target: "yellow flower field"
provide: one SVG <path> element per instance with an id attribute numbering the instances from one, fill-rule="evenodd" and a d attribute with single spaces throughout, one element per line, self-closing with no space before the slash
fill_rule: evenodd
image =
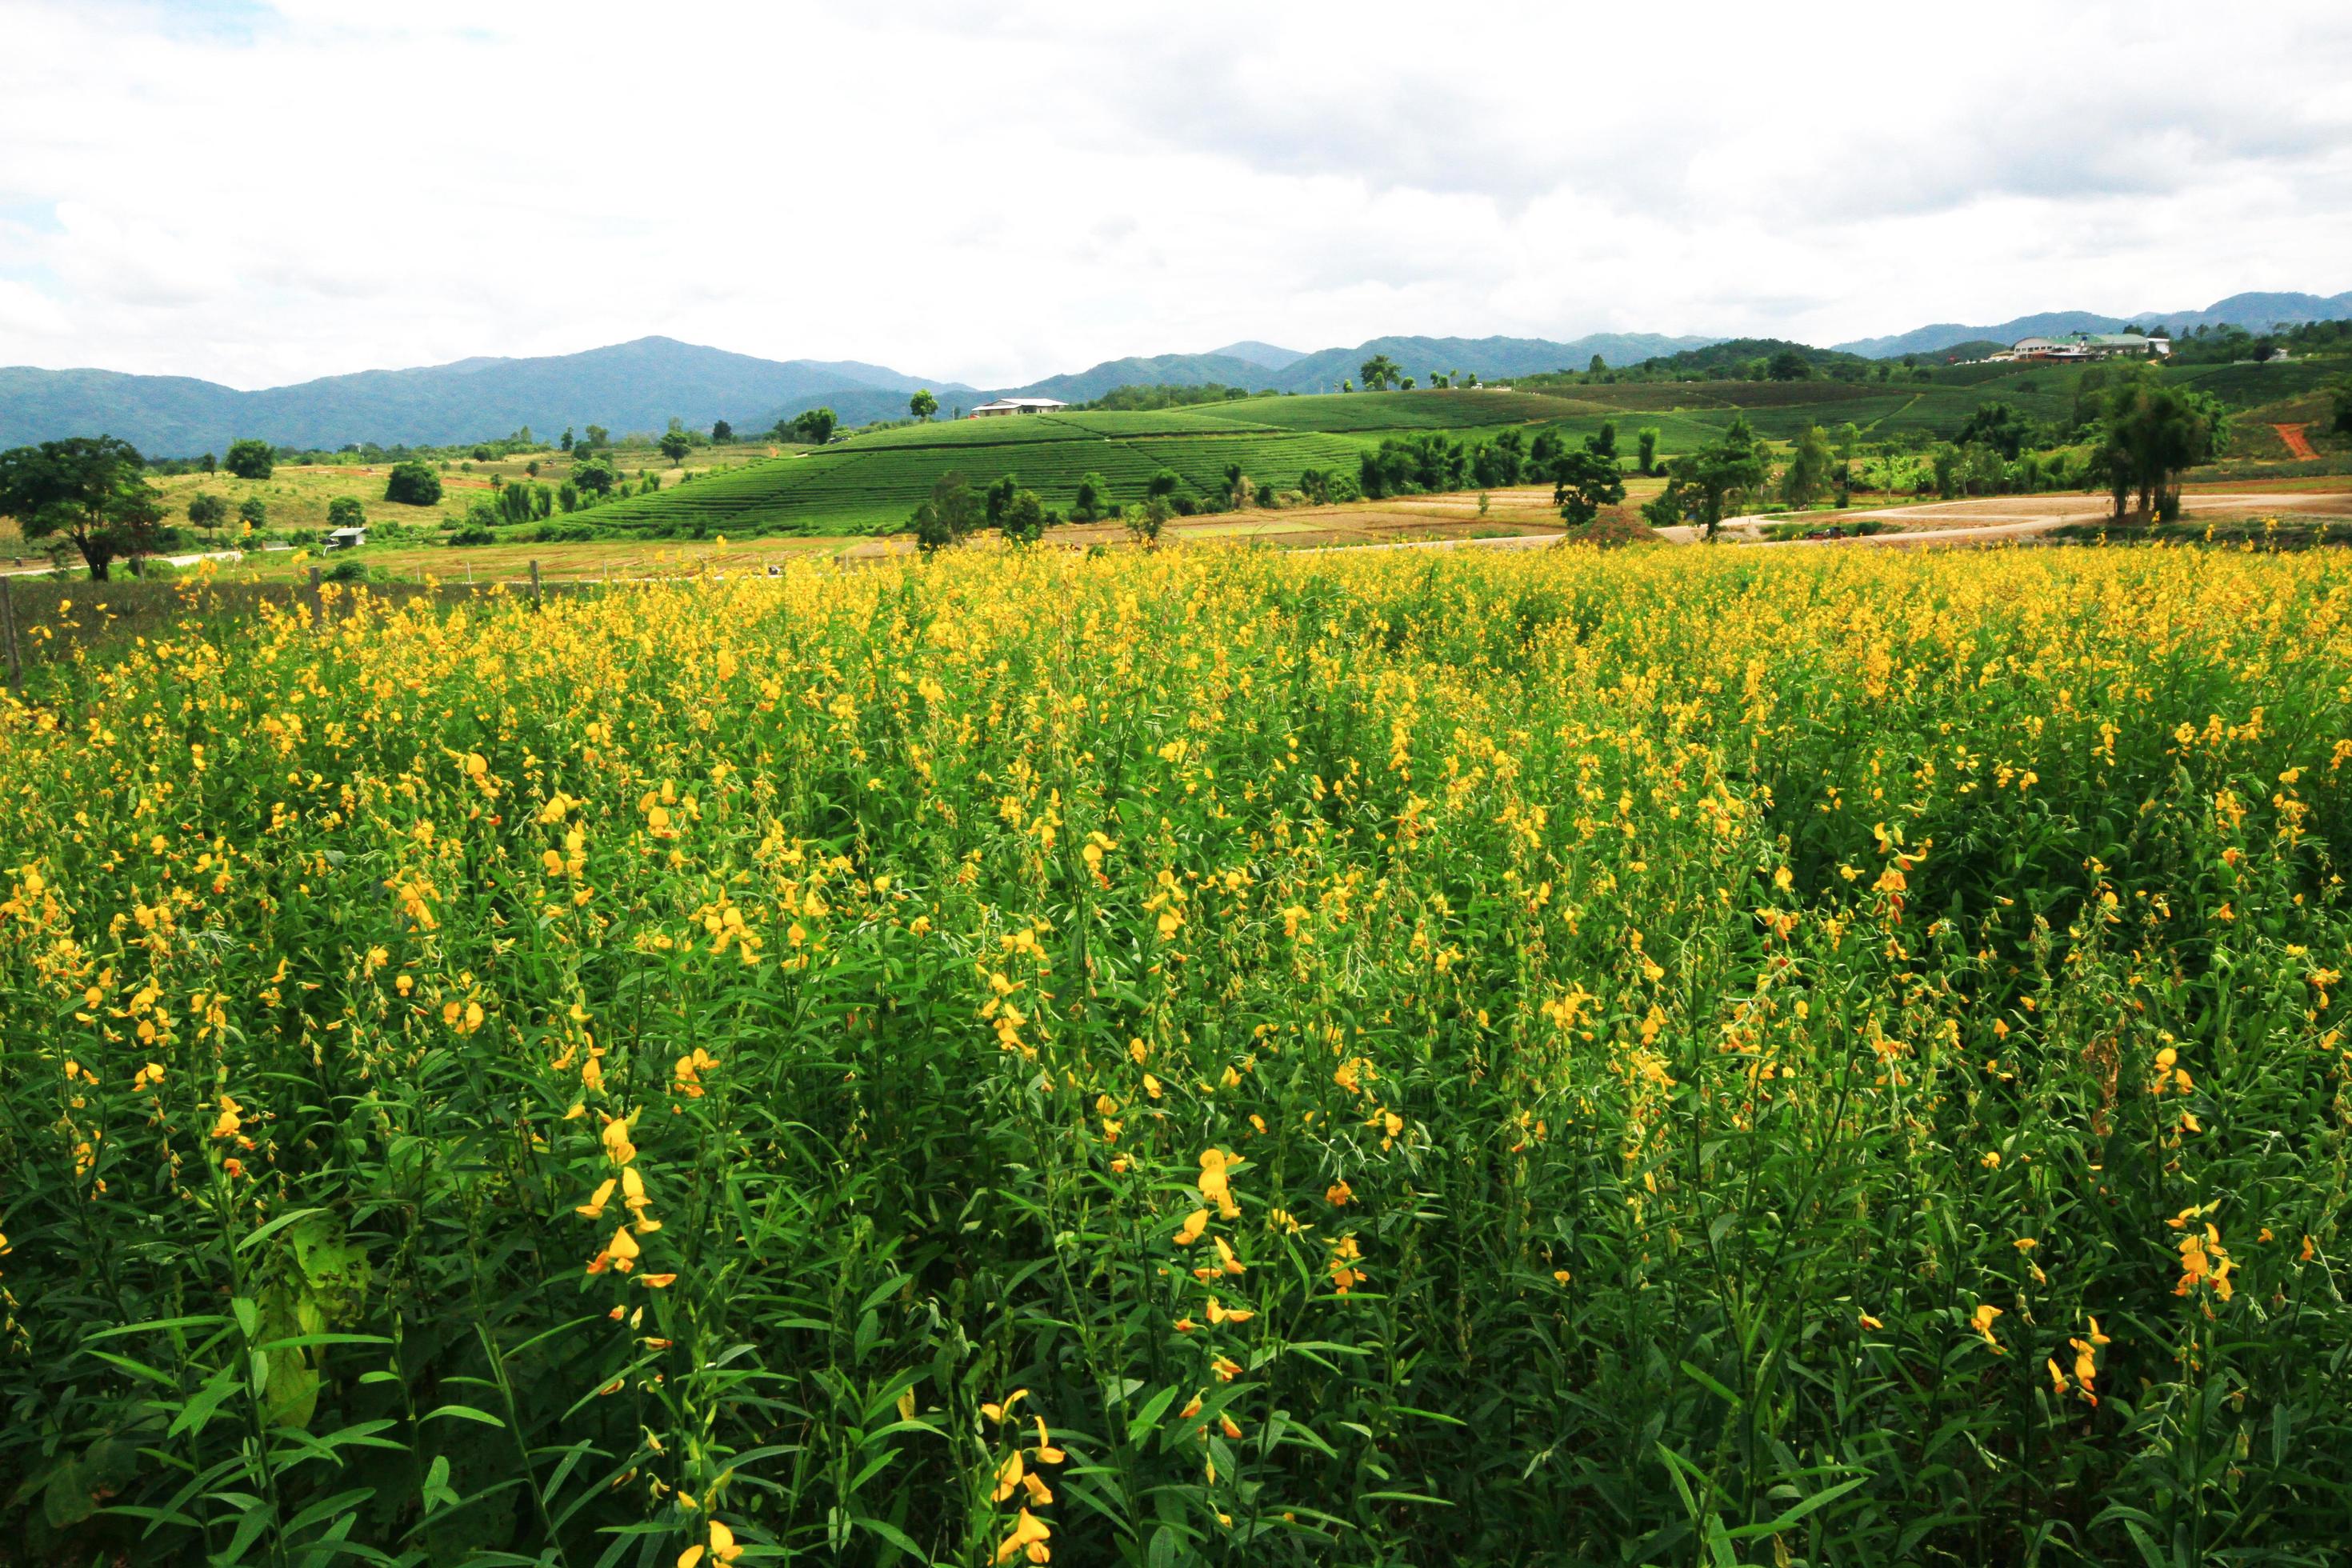
<path id="1" fill-rule="evenodd" d="M 2352 1310 L 2343 1297 L 2352 1074 L 2339 998 L 2352 937 L 2336 854 L 2352 823 L 2352 574 L 2339 558 L 2177 551 L 1277 554 L 1196 547 L 1114 557 L 1034 552 L 440 606 L 346 599 L 224 631 L 189 584 L 185 626 L 61 659 L 0 713 L 1 1506 L 29 1562 L 747 1564 L 2326 1562 L 2352 1532 Z"/>

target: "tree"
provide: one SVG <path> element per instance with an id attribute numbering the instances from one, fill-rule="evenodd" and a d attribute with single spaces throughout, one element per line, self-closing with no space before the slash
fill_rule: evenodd
<path id="1" fill-rule="evenodd" d="M 217 468 L 217 459 L 212 452 L 205 452 L 199 460 L 199 465 L 203 471 L 208 475 L 215 472 Z"/>
<path id="2" fill-rule="evenodd" d="M 1245 509 L 1249 503 L 1254 488 L 1239 462 L 1225 465 L 1223 471 L 1228 502 L 1234 510 Z"/>
<path id="3" fill-rule="evenodd" d="M 1723 437 L 1670 463 L 1669 472 L 1680 492 L 1682 510 L 1701 528 L 1704 539 L 1713 541 L 1730 507 L 1764 485 L 1769 477 L 1769 464 L 1743 415 L 1735 415 Z"/>
<path id="4" fill-rule="evenodd" d="M 128 443 L 111 437 L 69 438 L 0 452 L 0 515 L 12 517 L 27 541 L 61 535 L 81 553 L 94 581 L 108 581 L 110 562 L 150 552 L 157 540 L 164 512 L 160 495 L 144 481 L 142 456 Z"/>
<path id="5" fill-rule="evenodd" d="M 984 518 L 982 502 L 961 474 L 950 469 L 935 479 L 930 497 L 917 507 L 909 521 L 919 548 L 927 554 L 959 544 L 982 526 Z"/>
<path id="6" fill-rule="evenodd" d="M 1830 483 L 1834 460 L 1826 434 L 1819 425 L 1811 425 L 1801 434 L 1794 447 L 1790 463 L 1783 472 L 1781 489 L 1783 501 L 1792 509 L 1809 506 Z"/>
<path id="7" fill-rule="evenodd" d="M 1016 545 L 1033 544 L 1042 537 L 1045 525 L 1045 511 L 1040 499 L 1034 491 L 1024 489 L 1015 491 L 1007 500 L 998 516 L 998 526 L 1008 542 Z"/>
<path id="8" fill-rule="evenodd" d="M 1155 545 L 1173 514 L 1173 510 L 1166 499 L 1155 494 L 1129 511 L 1125 521 L 1129 536 L 1141 546 L 1150 548 Z"/>
<path id="9" fill-rule="evenodd" d="M 2352 434 L 2352 375 L 2335 377 L 2328 386 L 2333 401 L 2333 416 L 2332 432 L 2339 434 Z"/>
<path id="10" fill-rule="evenodd" d="M 228 447 L 223 465 L 233 476 L 251 480 L 268 479 L 274 471 L 274 452 L 268 442 L 255 438 L 234 439 Z"/>
<path id="11" fill-rule="evenodd" d="M 793 437 L 809 444 L 821 446 L 828 443 L 838 424 L 838 416 L 829 407 L 817 407 L 802 412 L 793 421 L 791 432 Z"/>
<path id="12" fill-rule="evenodd" d="M 1641 474 L 1648 476 L 1655 472 L 1657 468 L 1656 452 L 1661 432 L 1657 427 L 1642 427 L 1637 434 L 1638 469 Z"/>
<path id="13" fill-rule="evenodd" d="M 418 506 L 436 505 L 442 500 L 443 485 L 438 474 L 429 464 L 412 458 L 397 464 L 390 470 L 384 500 L 396 503 Z"/>
<path id="14" fill-rule="evenodd" d="M 1781 349 L 1771 355 L 1767 364 L 1767 374 L 1769 379 L 1776 381 L 1793 381 L 1808 379 L 1812 370 L 1805 356 L 1794 349 Z"/>
<path id="15" fill-rule="evenodd" d="M 659 439 L 659 448 L 673 465 L 681 465 L 692 448 L 693 442 L 683 431 L 673 429 L 666 432 Z"/>
<path id="16" fill-rule="evenodd" d="M 1156 472 L 1147 483 L 1147 497 L 1172 498 L 1181 484 L 1181 477 L 1171 468 L 1163 467 Z"/>
<path id="17" fill-rule="evenodd" d="M 1578 526 L 1588 524 L 1597 516 L 1601 506 L 1622 501 L 1625 492 L 1619 466 L 1612 456 L 1605 456 L 1591 447 L 1566 452 L 1556 459 L 1550 470 L 1554 487 L 1554 500 L 1565 521 Z"/>
<path id="18" fill-rule="evenodd" d="M 1111 506 L 1109 485 L 1100 473 L 1090 471 L 1081 476 L 1077 483 L 1075 502 L 1071 515 L 1075 521 L 1093 521 L 1102 516 Z"/>
<path id="19" fill-rule="evenodd" d="M 1381 353 L 1368 359 L 1360 366 L 1360 375 L 1366 389 L 1374 391 L 1384 390 L 1400 376 L 1400 368 L 1387 354 Z"/>
<path id="20" fill-rule="evenodd" d="M 733 442 L 734 437 L 730 423 L 726 420 L 719 419 L 714 422 L 711 430 L 710 438 L 713 445 L 726 445 Z"/>
<path id="21" fill-rule="evenodd" d="M 327 512 L 327 521 L 331 529 L 363 527 L 366 520 L 362 504 L 356 497 L 340 496 L 330 502 Z"/>
<path id="22" fill-rule="evenodd" d="M 1596 353 L 1591 356 L 1587 368 L 1587 375 L 1598 375 L 1605 373 L 1608 368 L 1602 356 Z"/>
<path id="23" fill-rule="evenodd" d="M 610 492 L 619 481 L 619 475 L 610 462 L 601 458 L 593 458 L 575 466 L 572 475 L 572 483 L 581 491 L 603 496 Z"/>
<path id="24" fill-rule="evenodd" d="M 2006 402 L 1995 401 L 1979 404 L 1955 438 L 1962 446 L 1977 442 L 1997 450 L 2005 460 L 2015 461 L 2033 433 L 2031 421 Z"/>
<path id="25" fill-rule="evenodd" d="M 191 526 L 207 531 L 215 530 L 224 525 L 227 516 L 227 508 L 224 499 L 207 492 L 198 492 L 189 502 L 186 514 Z"/>
<path id="26" fill-rule="evenodd" d="M 571 452 L 574 445 L 574 434 L 571 427 L 567 426 L 563 432 L 560 441 L 560 448 L 567 454 Z"/>
<path id="27" fill-rule="evenodd" d="M 2189 468 L 2211 460 L 2229 438 L 2226 408 L 2210 395 L 2163 383 L 2150 365 L 2137 365 L 2108 392 L 2091 461 L 2092 470 L 2106 479 L 2118 520 L 2126 514 L 2126 500 L 2136 493 L 2141 515 L 2168 519 L 2178 516 L 2179 479 Z"/>
<path id="28" fill-rule="evenodd" d="M 474 461 L 484 462 L 491 460 L 494 456 L 492 448 L 485 443 L 475 447 L 472 450 L 471 457 Z"/>
<path id="29" fill-rule="evenodd" d="M 586 444 L 593 448 L 601 448 L 608 447 L 610 443 L 610 434 L 607 428 L 598 425 L 591 424 L 584 427 Z"/>
<path id="30" fill-rule="evenodd" d="M 1586 446 L 1589 450 L 1613 462 L 1617 458 L 1616 428 L 1612 421 L 1604 420 L 1595 434 L 1587 439 Z"/>
<path id="31" fill-rule="evenodd" d="M 1641 508 L 1643 519 L 1651 528 L 1659 529 L 1678 525 L 1688 520 L 1685 506 L 1686 495 L 1680 483 L 1670 479 L 1665 489 Z"/>
<path id="32" fill-rule="evenodd" d="M 268 505 L 257 496 L 247 496 L 237 506 L 237 514 L 240 520 L 247 528 L 257 531 L 267 526 L 268 519 Z"/>
<path id="33" fill-rule="evenodd" d="M 909 399 L 908 406 L 910 413 L 919 422 L 929 422 L 936 413 L 939 407 L 938 398 L 928 389 L 919 389 Z"/>
<path id="34" fill-rule="evenodd" d="M 1401 390 L 1412 390 L 1416 384 L 1415 378 L 1407 375 L 1401 378 L 1399 384 Z"/>

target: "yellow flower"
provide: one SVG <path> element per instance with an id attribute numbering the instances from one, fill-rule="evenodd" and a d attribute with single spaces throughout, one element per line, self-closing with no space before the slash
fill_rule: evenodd
<path id="1" fill-rule="evenodd" d="M 741 1556 L 742 1548 L 737 1544 L 730 1529 L 713 1519 L 709 1525 L 708 1553 L 711 1563 L 721 1565 L 732 1564 Z M 677 1559 L 677 1568 L 698 1568 L 705 1557 L 705 1545 L 698 1544 L 687 1548 Z"/>
<path id="2" fill-rule="evenodd" d="M 1189 1247 L 1198 1240 L 1205 1229 L 1209 1216 L 1207 1209 L 1202 1208 L 1192 1212 L 1184 1220 L 1173 1238 L 1177 1245 Z"/>
<path id="3" fill-rule="evenodd" d="M 1994 1336 L 1991 1330 L 1994 1321 L 2005 1310 L 1987 1304 L 1979 1304 L 1975 1310 L 1971 1322 L 1973 1328 L 1997 1353 L 2005 1353 L 2005 1349 Z"/>
<path id="4" fill-rule="evenodd" d="M 1343 1206 L 1351 1201 L 1353 1194 L 1350 1185 L 1344 1179 L 1327 1187 L 1325 1195 L 1328 1201 L 1335 1206 Z"/>
<path id="5" fill-rule="evenodd" d="M 1223 1307 L 1217 1297 L 1212 1296 L 1208 1300 L 1206 1314 L 1213 1325 L 1246 1323 L 1255 1316 L 1253 1310 L 1229 1309 Z"/>
<path id="6" fill-rule="evenodd" d="M 593 1275 L 604 1273 L 608 1268 L 625 1274 L 633 1269 L 641 1250 L 625 1224 L 616 1229 L 612 1239 L 588 1266 L 587 1273 Z"/>
<path id="7" fill-rule="evenodd" d="M 616 1184 L 614 1179 L 607 1178 L 600 1184 L 590 1200 L 585 1204 L 576 1206 L 575 1212 L 581 1215 L 592 1219 L 601 1218 L 606 1205 L 613 1194 Z"/>
<path id="8" fill-rule="evenodd" d="M 1231 1195 L 1227 1174 L 1229 1157 L 1221 1150 L 1210 1147 L 1199 1155 L 1201 1172 L 1197 1185 L 1203 1197 L 1216 1205 L 1220 1217 L 1229 1221 L 1238 1217 L 1240 1213 Z"/>
<path id="9" fill-rule="evenodd" d="M 612 1163 L 617 1166 L 626 1166 L 635 1157 L 637 1151 L 631 1140 L 628 1123 L 625 1119 L 613 1119 L 606 1121 L 600 1136 L 603 1144 Z"/>
<path id="10" fill-rule="evenodd" d="M 1024 1471 L 1024 1464 L 1021 1452 L 1016 1449 L 1008 1454 L 997 1468 L 992 1500 L 1000 1502 L 1009 1498 L 1019 1486 Z"/>
<path id="11" fill-rule="evenodd" d="M 998 1564 L 1008 1563 L 1017 1553 L 1025 1555 L 1028 1561 L 1041 1563 L 1049 1560 L 1046 1545 L 1051 1534 L 1049 1528 L 1024 1507 L 1019 1510 L 1013 1528 L 1004 1538 L 996 1550 L 992 1562 Z"/>
<path id="12" fill-rule="evenodd" d="M 1237 1276 L 1244 1272 L 1245 1267 L 1238 1259 L 1223 1236 L 1212 1238 L 1222 1269 L 1228 1275 Z"/>

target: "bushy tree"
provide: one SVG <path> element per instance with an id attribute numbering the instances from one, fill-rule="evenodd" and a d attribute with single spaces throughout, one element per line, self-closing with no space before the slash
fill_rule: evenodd
<path id="1" fill-rule="evenodd" d="M 1147 549 L 1155 546 L 1173 514 L 1173 510 L 1165 497 L 1155 495 L 1148 498 L 1139 505 L 1129 509 L 1126 518 L 1126 526 L 1131 539 Z"/>
<path id="2" fill-rule="evenodd" d="M 1699 526 L 1706 540 L 1713 541 L 1730 508 L 1766 484 L 1769 471 L 1768 460 L 1744 415 L 1736 415 L 1721 438 L 1671 462 L 1669 471 L 1681 493 L 1682 510 Z"/>
<path id="3" fill-rule="evenodd" d="M 257 531 L 267 526 L 268 519 L 268 506 L 259 496 L 248 496 L 240 501 L 236 510 L 240 521 L 248 527 Z"/>
<path id="4" fill-rule="evenodd" d="M 1075 521 L 1093 521 L 1101 517 L 1111 506 L 1109 485 L 1100 473 L 1090 471 L 1081 476 L 1076 485 L 1076 497 L 1071 515 Z"/>
<path id="5" fill-rule="evenodd" d="M 1979 442 L 1999 452 L 2005 460 L 2014 461 L 2032 436 L 2032 421 L 2007 402 L 1990 401 L 1978 405 L 1955 438 L 1962 446 Z"/>
<path id="6" fill-rule="evenodd" d="M 2329 384 L 2333 406 L 2332 432 L 2338 434 L 2352 434 L 2352 374 L 2334 378 Z"/>
<path id="7" fill-rule="evenodd" d="M 1637 460 L 1639 472 L 1644 476 L 1653 475 L 1657 469 L 1656 453 L 1661 433 L 1657 427 L 1644 426 L 1637 432 Z"/>
<path id="8" fill-rule="evenodd" d="M 2229 439 L 2227 409 L 2212 395 L 2163 383 L 2152 366 L 2142 365 L 2107 391 L 2090 466 L 2107 481 L 2118 520 L 2126 515 L 2127 500 L 2136 495 L 2140 514 L 2170 519 L 2178 515 L 2179 480 L 2189 468 L 2211 460 Z"/>
<path id="9" fill-rule="evenodd" d="M 567 454 L 571 452 L 574 445 L 574 434 L 571 427 L 567 426 L 563 432 L 560 441 L 560 448 Z"/>
<path id="10" fill-rule="evenodd" d="M 1818 425 L 1811 425 L 1801 433 L 1793 447 L 1790 459 L 1782 475 L 1781 492 L 1783 502 L 1793 509 L 1809 506 L 1829 484 L 1834 460 L 1825 431 Z"/>
<path id="11" fill-rule="evenodd" d="M 437 505 L 442 499 L 443 488 L 439 475 L 428 463 L 410 458 L 399 463 L 390 470 L 385 494 L 387 501 L 415 506 Z"/>
<path id="12" fill-rule="evenodd" d="M 363 527 L 366 520 L 362 503 L 356 497 L 340 496 L 331 501 L 327 510 L 327 521 L 331 528 Z"/>
<path id="13" fill-rule="evenodd" d="M 226 503 L 221 497 L 206 492 L 198 492 L 188 503 L 186 514 L 191 526 L 204 530 L 215 530 L 225 525 L 228 513 Z"/>
<path id="14" fill-rule="evenodd" d="M 259 480 L 270 478 L 274 470 L 274 451 L 268 442 L 256 438 L 235 439 L 229 447 L 222 465 L 234 476 L 250 480 Z"/>
<path id="15" fill-rule="evenodd" d="M 111 437 L 74 437 L 0 452 L 0 516 L 13 517 L 26 540 L 62 537 L 80 553 L 94 581 L 108 581 L 112 561 L 152 553 L 165 513 L 160 494 L 144 481 L 142 456 L 128 443 Z"/>
<path id="16" fill-rule="evenodd" d="M 1811 367 L 1805 356 L 1794 349 L 1781 349 L 1771 355 L 1767 363 L 1766 373 L 1769 379 L 1777 381 L 1795 381 L 1807 379 L 1811 374 Z"/>
<path id="17" fill-rule="evenodd" d="M 1598 375 L 1605 373 L 1608 368 L 1602 355 L 1596 353 L 1591 356 L 1587 369 L 1588 375 Z"/>
<path id="18" fill-rule="evenodd" d="M 1625 494 L 1621 470 L 1613 456 L 1605 455 L 1591 445 L 1581 449 L 1566 452 L 1555 460 L 1550 471 L 1554 488 L 1553 499 L 1564 521 L 1578 526 L 1588 524 L 1599 514 L 1601 507 L 1622 501 Z"/>
<path id="19" fill-rule="evenodd" d="M 1181 485 L 1181 478 L 1171 468 L 1161 467 L 1147 483 L 1147 497 L 1172 498 Z"/>
<path id="20" fill-rule="evenodd" d="M 792 421 L 791 433 L 794 438 L 814 445 L 821 446 L 829 442 L 838 424 L 838 416 L 829 407 L 817 407 L 802 412 Z"/>
<path id="21" fill-rule="evenodd" d="M 593 458 L 576 465 L 572 475 L 572 482 L 580 491 L 603 497 L 618 485 L 620 475 L 609 461 L 601 458 Z"/>
<path id="22" fill-rule="evenodd" d="M 928 422 L 938 412 L 939 403 L 935 395 L 927 388 L 919 390 L 910 396 L 908 404 L 909 411 L 913 417 L 921 422 Z"/>
<path id="23" fill-rule="evenodd" d="M 1595 434 L 1587 440 L 1588 448 L 1598 455 L 1614 461 L 1617 457 L 1616 430 L 1613 421 L 1604 420 Z"/>
<path id="24" fill-rule="evenodd" d="M 1046 522 L 1042 501 L 1034 491 L 1023 489 L 1015 491 L 1006 501 L 997 518 L 997 524 L 1008 542 L 1018 545 L 1033 544 L 1042 537 Z"/>
<path id="25" fill-rule="evenodd" d="M 713 445 L 726 445 L 733 442 L 734 437 L 730 423 L 724 419 L 715 420 L 711 429 L 710 438 Z"/>
<path id="26" fill-rule="evenodd" d="M 659 441 L 659 448 L 672 464 L 682 465 L 693 445 L 691 438 L 682 430 L 672 429 L 664 433 Z"/>
<path id="27" fill-rule="evenodd" d="M 1360 368 L 1360 374 L 1366 390 L 1384 390 L 1400 376 L 1400 368 L 1388 355 L 1377 354 L 1364 362 Z"/>
<path id="28" fill-rule="evenodd" d="M 596 424 L 591 424 L 583 427 L 587 444 L 590 447 L 600 449 L 610 446 L 610 434 L 608 428 Z"/>
<path id="29" fill-rule="evenodd" d="M 919 548 L 927 554 L 960 544 L 981 527 L 984 520 L 982 502 L 960 473 L 950 470 L 935 479 L 930 497 L 917 507 L 909 521 Z"/>

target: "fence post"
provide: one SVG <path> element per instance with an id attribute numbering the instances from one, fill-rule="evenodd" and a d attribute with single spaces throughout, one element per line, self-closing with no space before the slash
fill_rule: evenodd
<path id="1" fill-rule="evenodd" d="M 13 578 L 0 575 L 0 634 L 5 634 L 5 651 L 9 690 L 22 691 L 22 676 L 13 603 Z"/>
<path id="2" fill-rule="evenodd" d="M 530 563 L 530 579 L 532 587 L 534 608 L 540 608 L 542 603 L 542 592 L 540 563 L 534 558 Z"/>
<path id="3" fill-rule="evenodd" d="M 307 588 L 308 597 L 313 615 L 314 631 L 324 631 L 325 626 L 321 584 L 322 575 L 320 567 L 313 566 L 309 569 Z"/>

